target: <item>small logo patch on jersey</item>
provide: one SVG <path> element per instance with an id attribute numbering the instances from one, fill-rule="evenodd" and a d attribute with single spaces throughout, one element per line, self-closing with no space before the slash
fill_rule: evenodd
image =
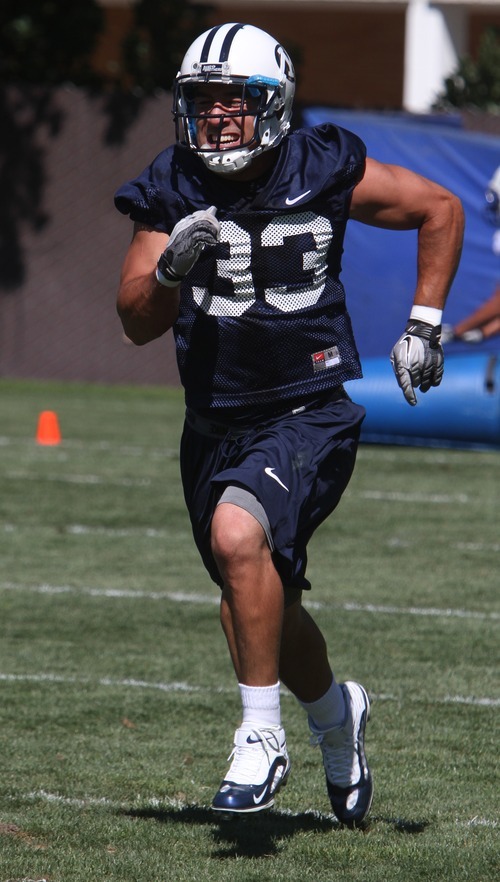
<path id="1" fill-rule="evenodd" d="M 318 352 L 312 354 L 311 358 L 314 372 L 326 370 L 340 364 L 341 360 L 337 347 L 334 346 L 325 350 Z"/>

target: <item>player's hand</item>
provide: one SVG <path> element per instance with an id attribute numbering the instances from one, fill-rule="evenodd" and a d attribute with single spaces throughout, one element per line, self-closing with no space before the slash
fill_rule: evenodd
<path id="1" fill-rule="evenodd" d="M 156 274 L 158 280 L 161 284 L 171 287 L 178 285 L 196 262 L 204 247 L 215 245 L 219 237 L 220 224 L 215 215 L 217 209 L 213 206 L 207 210 L 198 210 L 179 221 L 174 227 L 170 236 L 168 244 L 158 260 Z"/>
<path id="2" fill-rule="evenodd" d="M 444 355 L 440 340 L 441 336 L 441 325 L 434 326 L 424 322 L 409 319 L 404 333 L 393 347 L 390 358 L 396 378 L 408 403 L 413 406 L 417 404 L 415 389 L 420 388 L 420 392 L 427 392 L 431 386 L 439 386 L 444 370 Z"/>

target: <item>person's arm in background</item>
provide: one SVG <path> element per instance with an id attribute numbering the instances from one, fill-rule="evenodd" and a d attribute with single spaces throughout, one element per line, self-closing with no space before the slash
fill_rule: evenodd
<path id="1" fill-rule="evenodd" d="M 495 289 L 491 297 L 465 318 L 453 326 L 447 326 L 446 339 L 443 334 L 443 343 L 454 339 L 472 343 L 487 339 L 500 333 L 500 283 Z"/>

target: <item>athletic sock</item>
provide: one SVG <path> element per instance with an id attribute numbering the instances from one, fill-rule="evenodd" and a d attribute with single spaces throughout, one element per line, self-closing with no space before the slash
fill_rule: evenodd
<path id="1" fill-rule="evenodd" d="M 336 726 L 340 726 L 344 721 L 346 714 L 346 707 L 343 693 L 339 685 L 333 677 L 331 685 L 325 694 L 317 700 L 312 702 L 304 702 L 298 701 L 313 721 L 315 728 L 321 731 L 325 731 Z"/>
<path id="2" fill-rule="evenodd" d="M 274 726 L 281 726 L 280 703 L 280 685 L 279 680 L 275 685 L 263 687 L 259 687 L 249 686 L 245 684 L 239 684 L 241 698 L 243 710 L 242 724 L 250 724 L 255 727 Z"/>

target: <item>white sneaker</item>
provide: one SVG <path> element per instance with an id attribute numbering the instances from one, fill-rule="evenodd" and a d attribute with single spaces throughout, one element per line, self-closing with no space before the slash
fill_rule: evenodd
<path id="1" fill-rule="evenodd" d="M 272 726 L 259 728 L 252 728 L 247 724 L 236 730 L 233 750 L 229 758 L 232 762 L 227 774 L 214 798 L 212 805 L 213 810 L 228 812 L 257 812 L 271 807 L 274 803 L 274 796 L 281 786 L 284 786 L 290 771 L 290 762 L 287 751 L 284 728 Z"/>
<path id="2" fill-rule="evenodd" d="M 352 827 L 359 825 L 370 811 L 373 794 L 373 783 L 364 752 L 364 737 L 365 727 L 370 715 L 370 703 L 365 689 L 359 684 L 350 681 L 341 685 L 346 705 L 346 716 L 343 724 L 323 732 L 317 729 L 309 716 L 309 725 L 315 741 L 321 748 L 328 792 L 333 811 L 340 822 Z"/>

